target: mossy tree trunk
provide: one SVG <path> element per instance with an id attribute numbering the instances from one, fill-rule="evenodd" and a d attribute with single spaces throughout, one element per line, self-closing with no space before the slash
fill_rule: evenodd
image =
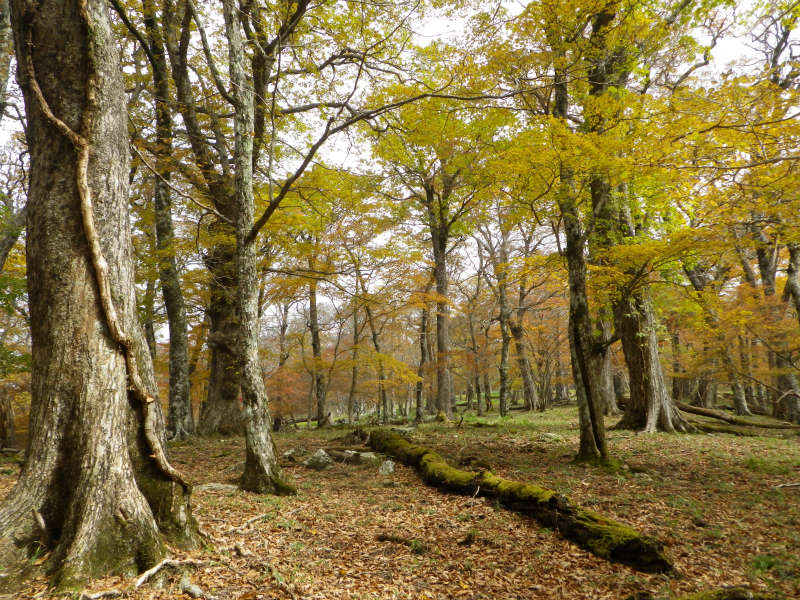
<path id="1" fill-rule="evenodd" d="M 455 493 L 485 496 L 496 499 L 511 509 L 535 518 L 539 522 L 560 532 L 563 536 L 596 555 L 609 560 L 623 563 L 641 571 L 652 572 L 670 572 L 672 568 L 658 542 L 622 524 L 580 507 L 555 491 L 498 477 L 488 471 L 476 472 L 459 470 L 447 464 L 442 457 L 428 448 L 413 444 L 393 431 L 375 430 L 370 433 L 369 443 L 372 448 L 417 469 L 425 482 Z"/>
<path id="2" fill-rule="evenodd" d="M 33 359 L 30 434 L 26 457 L 16 486 L 0 506 L 0 561 L 6 573 L 28 565 L 33 552 L 48 552 L 44 567 L 59 588 L 73 588 L 89 577 L 115 573 L 134 573 L 155 564 L 165 553 L 163 540 L 192 546 L 196 541 L 196 525 L 192 519 L 188 488 L 164 459 L 165 432 L 150 357 L 136 313 L 128 203 L 128 160 L 126 119 L 119 59 L 104 1 L 65 2 L 45 0 L 35 5 L 15 0 L 12 9 L 20 82 L 25 98 L 31 159 L 27 245 L 27 259 Z M 118 342 L 122 330 L 127 343 Z"/>

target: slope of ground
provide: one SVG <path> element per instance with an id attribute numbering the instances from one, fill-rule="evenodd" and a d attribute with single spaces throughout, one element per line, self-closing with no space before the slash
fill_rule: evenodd
<path id="1" fill-rule="evenodd" d="M 577 501 L 662 540 L 678 572 L 678 576 L 648 575 L 597 558 L 549 531 L 484 499 L 447 495 L 423 485 L 411 469 L 398 465 L 393 475 L 380 476 L 375 465 L 335 465 L 319 473 L 287 461 L 284 467 L 300 491 L 297 497 L 279 498 L 254 495 L 228 488 L 199 490 L 193 495 L 195 514 L 214 541 L 201 550 L 175 557 L 202 561 L 199 566 L 185 566 L 190 580 L 210 598 L 251 600 L 261 598 L 348 599 L 620 599 L 644 590 L 660 598 L 734 583 L 800 598 L 800 489 L 776 485 L 800 481 L 800 450 L 796 434 L 769 432 L 779 437 L 737 437 L 726 435 L 639 435 L 629 432 L 609 432 L 610 448 L 630 469 L 615 473 L 571 463 L 577 444 L 576 407 L 567 407 L 537 414 L 521 414 L 476 426 L 474 418 L 457 425 L 424 425 L 412 435 L 456 464 L 486 464 L 500 475 L 557 489 Z M 243 459 L 243 441 L 238 438 L 192 440 L 172 446 L 173 462 L 196 482 L 234 483 Z M 124 597 L 143 599 L 192 597 L 179 591 L 180 574 L 164 568 L 159 587 L 148 585 L 129 593 L 132 581 L 114 577 L 92 583 L 90 591 L 125 590 Z M 343 445 L 332 439 L 346 432 L 340 429 L 321 431 L 290 430 L 277 435 L 278 452 L 297 447 L 306 451 Z M 5 456 L 0 467 L 0 495 L 6 494 L 19 468 Z M 17 598 L 47 597 L 44 581 L 36 581 Z M 376 541 L 382 533 L 400 541 Z"/>

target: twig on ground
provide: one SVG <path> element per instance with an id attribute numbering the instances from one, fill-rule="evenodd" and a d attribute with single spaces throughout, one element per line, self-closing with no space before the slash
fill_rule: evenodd
<path id="1" fill-rule="evenodd" d="M 133 588 L 134 590 L 139 588 L 145 583 L 154 575 L 162 569 L 166 567 L 172 567 L 177 568 L 185 565 L 190 566 L 202 566 L 208 564 L 206 561 L 200 561 L 192 559 L 179 560 L 171 559 L 165 559 L 150 569 L 144 572 L 136 581 Z"/>
<path id="2" fill-rule="evenodd" d="M 107 590 L 93 593 L 82 592 L 77 600 L 99 600 L 103 598 L 107 598 L 116 597 L 122 596 L 124 592 L 122 590 L 115 589 L 111 590 Z"/>
<path id="3" fill-rule="evenodd" d="M 241 526 L 229 529 L 226 533 L 234 533 L 241 532 L 247 529 L 251 525 L 256 522 L 264 519 L 270 516 L 267 512 L 248 519 L 245 523 L 244 522 Z"/>
<path id="4" fill-rule="evenodd" d="M 779 484 L 774 487 L 778 488 L 795 488 L 800 487 L 800 482 L 792 482 L 794 483 L 789 483 Z"/>

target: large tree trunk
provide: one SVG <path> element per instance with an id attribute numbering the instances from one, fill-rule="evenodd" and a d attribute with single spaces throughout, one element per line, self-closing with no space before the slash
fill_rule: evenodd
<path id="1" fill-rule="evenodd" d="M 239 376 L 237 360 L 238 340 L 235 231 L 232 224 L 235 219 L 235 199 L 232 193 L 235 186 L 229 167 L 230 160 L 225 152 L 215 157 L 212 153 L 198 116 L 189 73 L 188 54 L 193 28 L 191 3 L 164 0 L 162 14 L 164 40 L 169 57 L 178 105 L 197 167 L 202 177 L 201 192 L 210 196 L 215 209 L 225 218 L 213 217 L 206 230 L 213 241 L 212 249 L 202 258 L 210 273 L 208 317 L 209 321 L 208 345 L 211 355 L 207 395 L 201 409 L 197 430 L 202 434 L 228 434 L 241 433 L 243 428 L 239 394 Z"/>
<path id="2" fill-rule="evenodd" d="M 237 5 L 231 0 L 223 0 L 223 10 L 229 49 L 229 69 L 235 113 L 234 122 L 234 148 L 236 215 L 235 223 L 236 243 L 238 330 L 238 356 L 240 364 L 240 381 L 243 397 L 243 418 L 245 430 L 246 450 L 245 466 L 239 484 L 242 489 L 253 492 L 282 494 L 294 493 L 294 489 L 283 481 L 278 464 L 277 454 L 271 435 L 271 421 L 258 352 L 258 272 L 255 240 L 248 240 L 254 219 L 254 202 L 252 173 L 254 116 L 252 88 L 248 85 L 245 75 L 245 57 Z"/>
<path id="3" fill-rule="evenodd" d="M 173 124 L 170 103 L 171 95 L 165 49 L 160 27 L 156 23 L 156 11 L 152 0 L 145 0 L 143 4 L 144 20 L 152 59 L 153 81 L 155 92 L 156 116 L 156 175 L 154 189 L 155 223 L 159 276 L 167 314 L 169 333 L 169 392 L 168 433 L 172 439 L 182 440 L 194 434 L 195 428 L 190 394 L 187 317 L 175 255 L 174 239 L 169 182 L 171 176 Z"/>
<path id="4" fill-rule="evenodd" d="M 196 541 L 196 526 L 191 515 L 188 487 L 165 460 L 165 431 L 150 358 L 136 314 L 131 243 L 127 209 L 128 167 L 126 119 L 118 55 L 108 20 L 106 3 L 96 0 L 63 3 L 46 0 L 35 5 L 16 0 L 12 4 L 20 82 L 25 96 L 31 157 L 27 246 L 28 281 L 33 349 L 30 436 L 25 462 L 15 487 L 0 507 L 0 562 L 7 572 L 26 563 L 39 544 L 47 545 L 45 567 L 59 588 L 74 588 L 88 577 L 114 573 L 133 573 L 152 565 L 164 555 L 163 533 L 174 543 L 191 544 Z"/>
<path id="5" fill-rule="evenodd" d="M 448 278 L 446 256 L 446 252 L 448 237 L 446 228 L 440 224 L 431 222 L 430 227 L 432 240 L 434 263 L 434 277 L 437 296 L 436 309 L 436 340 L 437 344 L 436 367 L 436 407 L 440 414 L 452 419 L 452 413 L 449 371 L 449 329 Z"/>
<path id="6" fill-rule="evenodd" d="M 535 410 L 540 409 L 540 403 L 534 380 L 533 374 L 530 362 L 527 355 L 527 350 L 525 344 L 524 331 L 522 326 L 518 321 L 510 320 L 509 327 L 514 341 L 517 358 L 518 367 L 523 383 L 523 391 L 526 410 Z"/>
<path id="7" fill-rule="evenodd" d="M 637 429 L 649 433 L 657 431 L 688 431 L 688 426 L 676 409 L 668 392 L 659 357 L 655 317 L 651 301 L 646 288 L 634 291 L 629 297 L 619 300 L 615 305 L 615 314 L 616 328 L 621 340 L 629 377 L 630 398 L 625 407 L 625 413 L 617 428 Z"/>
<path id="8" fill-rule="evenodd" d="M 211 354 L 207 396 L 202 405 L 197 429 L 200 434 L 207 435 L 218 433 L 225 435 L 240 434 L 243 430 L 242 411 L 239 399 L 239 367 L 237 353 L 239 326 L 235 303 L 238 289 L 236 280 L 235 247 L 232 238 L 227 238 L 231 241 L 219 241 L 205 258 L 205 263 L 211 274 L 209 305 L 207 311 L 210 323 L 208 338 L 208 344 Z M 232 227 L 222 222 L 217 222 L 209 228 L 213 235 L 223 237 L 233 234 Z"/>
<path id="9" fill-rule="evenodd" d="M 787 267 L 787 276 L 784 291 L 784 302 L 791 302 L 798 324 L 800 324 L 800 243 L 791 243 L 787 245 L 789 252 L 789 259 Z"/>
<path id="10" fill-rule="evenodd" d="M 603 384 L 601 377 L 604 354 L 608 350 L 605 345 L 601 346 L 594 337 L 586 290 L 586 265 L 584 255 L 584 239 L 579 226 L 577 213 L 572 199 L 564 199 L 561 204 L 564 217 L 567 244 L 566 249 L 570 297 L 569 316 L 569 335 L 572 369 L 579 409 L 580 442 L 578 456 L 579 460 L 608 460 L 608 454 L 603 417 L 602 388 Z"/>

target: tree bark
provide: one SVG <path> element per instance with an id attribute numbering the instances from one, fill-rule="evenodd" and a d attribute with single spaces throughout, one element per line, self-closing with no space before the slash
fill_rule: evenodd
<path id="1" fill-rule="evenodd" d="M 156 241 L 159 277 L 167 314 L 169 334 L 169 405 L 167 430 L 171 438 L 181 440 L 195 434 L 195 427 L 190 394 L 187 317 L 175 255 L 174 239 L 169 182 L 171 175 L 173 125 L 172 112 L 170 106 L 171 94 L 168 69 L 162 33 L 156 21 L 156 10 L 152 0 L 143 0 L 144 22 L 151 54 L 156 115 L 156 155 L 154 193 Z"/>
<path id="2" fill-rule="evenodd" d="M 436 309 L 436 340 L 437 344 L 436 365 L 436 406 L 438 411 L 449 419 L 452 418 L 452 408 L 450 402 L 449 353 L 449 328 L 448 279 L 446 257 L 446 252 L 448 235 L 439 224 L 432 223 L 430 227 L 432 238 L 434 262 L 434 277 L 437 296 Z"/>
<path id="3" fill-rule="evenodd" d="M 800 324 L 800 243 L 788 243 L 789 259 L 787 267 L 787 276 L 784 291 L 784 300 L 791 303 L 799 326 Z"/>
<path id="4" fill-rule="evenodd" d="M 245 466 L 239 484 L 242 489 L 258 493 L 288 494 L 295 490 L 283 481 L 280 471 L 275 446 L 271 436 L 271 421 L 258 352 L 258 273 L 255 240 L 247 241 L 254 222 L 254 200 L 252 170 L 253 158 L 253 134 L 254 124 L 253 91 L 245 76 L 245 56 L 238 12 L 238 4 L 231 0 L 223 0 L 223 13 L 229 52 L 229 71 L 231 82 L 231 93 L 234 100 L 234 133 L 236 265 L 238 324 L 238 356 L 240 364 L 240 382 L 243 398 L 243 416 L 246 446 Z"/>
<path id="5" fill-rule="evenodd" d="M 222 145 L 217 145 L 224 150 L 215 157 L 198 118 L 189 74 L 188 53 L 192 32 L 192 7 L 186 0 L 163 0 L 162 16 L 164 41 L 168 54 L 179 108 L 196 164 L 202 177 L 200 188 L 211 200 L 215 208 L 227 221 L 215 216 L 210 219 L 207 231 L 213 242 L 210 251 L 202 257 L 210 273 L 208 317 L 209 321 L 208 345 L 211 356 L 207 395 L 201 408 L 197 431 L 205 435 L 216 433 L 227 434 L 241 433 L 243 429 L 239 392 L 239 377 L 237 359 L 237 291 L 235 233 L 233 223 L 235 216 L 234 182 L 229 167 L 230 160 Z"/>
<path id="6" fill-rule="evenodd" d="M 357 389 L 359 372 L 358 359 L 358 354 L 360 338 L 360 331 L 358 319 L 358 306 L 354 304 L 353 309 L 353 336 L 352 357 L 351 382 L 347 402 L 347 420 L 349 424 L 353 424 L 353 418 L 355 399 Z"/>
<path id="7" fill-rule="evenodd" d="M 689 430 L 688 426 L 675 407 L 667 389 L 659 356 L 655 316 L 651 300 L 645 288 L 634 291 L 625 299 L 615 303 L 615 314 L 616 328 L 621 339 L 629 376 L 630 398 L 626 404 L 624 416 L 615 428 L 635 429 L 650 433 L 661 431 L 671 432 Z"/>
<path id="8" fill-rule="evenodd" d="M 322 357 L 320 333 L 317 305 L 317 282 L 314 278 L 309 281 L 309 329 L 311 337 L 313 366 L 312 373 L 312 383 L 316 405 L 316 411 L 317 427 L 323 427 L 330 424 L 327 422 L 326 391 L 324 373 L 322 369 Z M 312 272 L 314 268 L 313 259 L 309 258 L 309 268 Z"/>
<path id="9" fill-rule="evenodd" d="M 56 588 L 73 589 L 89 577 L 112 573 L 129 574 L 154 565 L 164 554 L 163 537 L 176 544 L 193 545 L 198 540 L 189 502 L 189 488 L 165 458 L 165 433 L 151 362 L 136 314 L 131 241 L 127 208 L 128 176 L 127 128 L 119 60 L 104 1 L 94 0 L 67 3 L 45 0 L 35 5 L 14 0 L 12 10 L 21 85 L 25 99 L 31 160 L 27 239 L 27 263 L 33 349 L 30 439 L 24 465 L 16 486 L 0 506 L 0 563 L 9 570 L 24 564 L 39 543 L 48 552 L 44 567 Z"/>
<path id="10" fill-rule="evenodd" d="M 17 442 L 16 437 L 16 432 L 13 409 L 8 387 L 4 385 L 0 385 L 0 448 L 4 448 L 15 447 Z"/>
<path id="11" fill-rule="evenodd" d="M 419 340 L 419 345 L 420 357 L 417 370 L 418 381 L 415 386 L 416 403 L 415 420 L 418 423 L 422 422 L 424 414 L 424 388 L 427 352 L 426 343 L 428 332 L 428 328 L 429 312 L 426 306 L 420 311 Z"/>
<path id="12" fill-rule="evenodd" d="M 208 345 L 211 354 L 207 396 L 202 404 L 197 430 L 202 435 L 220 434 L 227 435 L 239 434 L 243 432 L 242 410 L 239 398 L 240 386 L 237 353 L 239 326 L 235 303 L 238 293 L 235 268 L 235 244 L 228 242 L 219 241 L 203 259 L 211 274 L 209 305 L 207 311 L 209 322 Z M 209 227 L 215 236 L 228 237 L 233 230 L 227 223 L 219 222 Z"/>

